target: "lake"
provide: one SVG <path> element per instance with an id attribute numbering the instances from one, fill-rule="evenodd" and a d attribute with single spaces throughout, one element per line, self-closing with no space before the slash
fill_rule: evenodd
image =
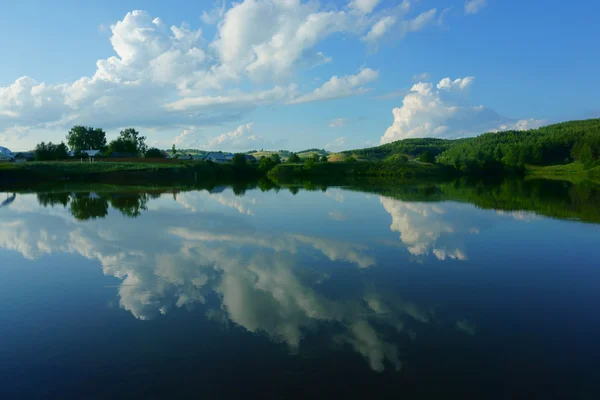
<path id="1" fill-rule="evenodd" d="M 251 396 L 269 397 L 470 398 L 563 398 L 600 398 L 600 202 L 598 187 L 546 181 L 510 181 L 486 185 L 468 182 L 419 185 L 360 185 L 342 188 L 305 184 L 300 187 L 220 186 L 199 190 L 117 190 L 105 187 L 0 192 L 0 398 L 113 398 L 118 397 L 217 398 Z"/>

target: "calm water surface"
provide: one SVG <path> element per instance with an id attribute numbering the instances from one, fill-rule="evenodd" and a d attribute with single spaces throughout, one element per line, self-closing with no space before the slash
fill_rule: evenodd
<path id="1" fill-rule="evenodd" d="M 266 397 L 473 398 L 600 398 L 600 230 L 596 189 L 571 187 L 563 193 L 542 189 L 499 195 L 486 190 L 462 191 L 451 186 L 444 188 L 403 188 L 365 191 L 334 188 L 320 190 L 234 191 L 228 187 L 173 193 L 113 193 L 104 191 L 0 194 L 0 398 L 110 398 L 123 397 L 214 398 L 258 396 Z"/>

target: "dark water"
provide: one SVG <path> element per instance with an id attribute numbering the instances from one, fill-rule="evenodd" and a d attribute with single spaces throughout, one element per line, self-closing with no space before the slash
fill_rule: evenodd
<path id="1" fill-rule="evenodd" d="M 80 190 L 0 194 L 0 398 L 173 398 L 290 397 L 480 399 L 544 398 L 600 399 L 600 224 L 600 192 L 594 187 L 542 182 L 518 182 L 487 186 L 456 184 L 388 187 L 283 189 L 269 190 L 217 187 L 212 190 L 140 193 Z"/>

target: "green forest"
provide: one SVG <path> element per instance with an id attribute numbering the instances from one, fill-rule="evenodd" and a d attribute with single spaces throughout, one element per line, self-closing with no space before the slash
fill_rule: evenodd
<path id="1" fill-rule="evenodd" d="M 375 147 L 341 152 L 349 157 L 351 155 L 370 160 L 382 160 L 390 156 L 399 154 L 416 157 L 426 151 L 435 156 L 436 156 L 456 145 L 469 140 L 470 139 L 457 139 L 453 140 L 434 138 L 422 138 L 418 139 L 405 139 Z"/>
<path id="2" fill-rule="evenodd" d="M 550 125 L 537 129 L 525 131 L 507 131 L 486 133 L 476 137 L 452 140 L 431 138 L 417 139 L 407 139 L 371 148 L 347 151 L 343 154 L 357 156 L 364 160 L 397 161 L 401 156 L 405 156 L 407 160 L 414 159 L 425 162 L 433 162 L 452 167 L 464 173 L 491 172 L 524 172 L 527 165 L 538 166 L 561 165 L 579 161 L 587 170 L 600 164 L 600 119 L 579 120 Z"/>
<path id="3" fill-rule="evenodd" d="M 567 164 L 576 161 L 580 162 L 587 168 L 591 168 L 598 164 L 600 153 L 600 119 L 565 122 L 527 131 L 508 131 L 496 133 L 487 133 L 466 141 L 456 144 L 438 156 L 437 161 L 443 164 L 450 165 L 465 172 L 480 170 L 502 170 L 508 168 L 520 170 L 524 169 L 526 165 L 538 165 L 536 166 Z"/>

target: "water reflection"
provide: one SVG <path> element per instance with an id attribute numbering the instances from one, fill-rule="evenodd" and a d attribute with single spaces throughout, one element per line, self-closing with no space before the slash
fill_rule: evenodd
<path id="1" fill-rule="evenodd" d="M 525 224 L 533 214 L 508 207 L 493 213 L 459 201 L 468 198 L 477 205 L 489 204 L 489 191 L 450 185 L 421 187 L 407 187 L 366 198 L 364 193 L 345 191 L 335 188 L 322 193 L 293 187 L 274 196 L 240 186 L 236 190 L 222 187 L 207 191 L 153 193 L 97 192 L 39 193 L 35 195 L 14 195 L 0 226 L 0 247 L 20 252 L 25 258 L 33 260 L 52 253 L 72 254 L 99 263 L 104 273 L 119 279 L 118 294 L 120 307 L 139 320 L 158 319 L 178 308 L 202 309 L 207 319 L 233 323 L 249 332 L 262 334 L 289 347 L 291 353 L 297 353 L 308 336 L 319 330 L 326 332 L 330 345 L 348 348 L 363 356 L 373 371 L 401 370 L 404 348 L 428 329 L 459 332 L 467 337 L 478 334 L 477 324 L 466 316 L 436 318 L 438 304 L 405 297 L 400 289 L 389 290 L 381 278 L 364 279 L 365 273 L 381 268 L 383 254 L 397 264 L 429 256 L 436 262 L 454 260 L 466 262 L 469 258 L 468 240 L 508 219 Z M 524 208 L 590 219 L 596 218 L 587 205 L 598 193 L 592 190 L 571 190 L 561 203 L 556 195 L 549 201 L 544 197 L 512 200 Z M 506 199 L 505 188 L 499 188 L 495 199 Z M 386 252 L 377 248 L 383 243 L 387 246 Z M 572 201 L 587 197 L 588 203 Z M 333 290 L 339 283 L 343 289 Z"/>
<path id="2" fill-rule="evenodd" d="M 37 199 L 40 205 L 47 207 L 52 207 L 60 205 L 64 207 L 68 206 L 72 216 L 78 220 L 86 220 L 107 217 L 109 206 L 120 211 L 122 215 L 132 218 L 138 217 L 143 211 L 147 210 L 146 205 L 149 199 L 161 197 L 159 193 L 126 193 L 122 192 L 110 193 L 84 192 L 60 192 L 56 193 L 37 193 Z"/>
<path id="3" fill-rule="evenodd" d="M 14 201 L 16 197 L 16 193 L 14 193 L 11 195 L 7 193 L 6 196 L 6 198 L 0 203 L 0 207 L 5 207 L 9 205 Z"/>

